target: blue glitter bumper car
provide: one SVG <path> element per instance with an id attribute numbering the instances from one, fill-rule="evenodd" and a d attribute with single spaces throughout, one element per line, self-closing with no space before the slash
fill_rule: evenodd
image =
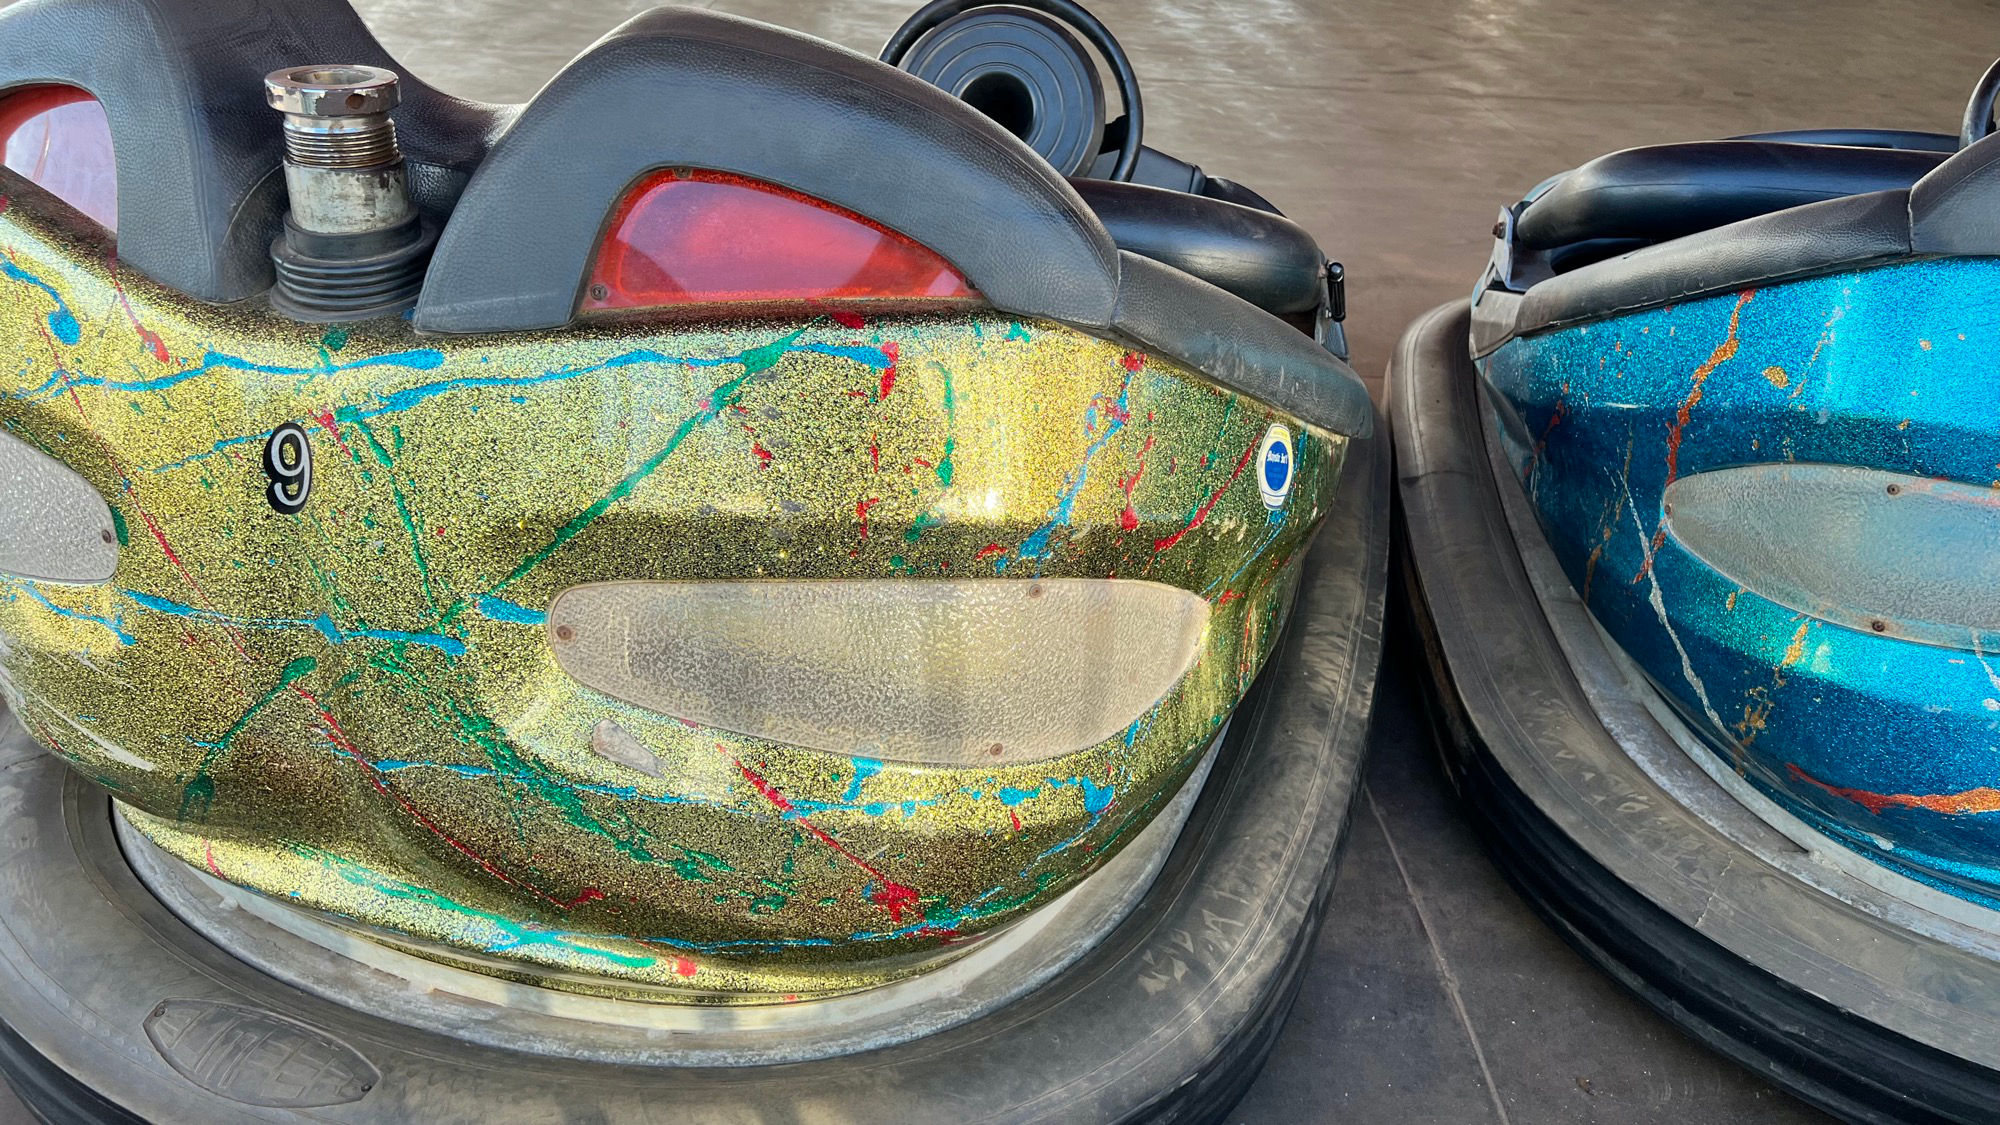
<path id="1" fill-rule="evenodd" d="M 1501 865 L 1566 940 L 1693 1035 L 1809 1101 L 1854 1121 L 1990 1121 L 2000 1105 L 2000 431 L 2000 307 L 2000 137 L 1992 136 L 1997 67 L 1978 85 L 1960 137 L 1886 130 L 1807 130 L 1618 151 L 1551 178 L 1499 213 L 1490 260 L 1470 299 L 1428 313 L 1408 331 L 1389 373 L 1406 547 L 1401 575 L 1419 637 L 1432 719 L 1448 770 Z"/>

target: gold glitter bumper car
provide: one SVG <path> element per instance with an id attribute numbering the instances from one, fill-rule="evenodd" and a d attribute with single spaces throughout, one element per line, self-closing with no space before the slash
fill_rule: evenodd
<path id="1" fill-rule="evenodd" d="M 657 9 L 611 31 L 522 106 L 471 105 L 401 74 L 343 1 L 31 0 L 0 14 L 0 478 L 0 824 L 0 1064 L 41 1111 L 61 1120 L 296 1121 L 697 1120 L 1122 1119 L 1220 1112 L 1249 1080 L 1287 1006 L 1317 921 L 1362 746 L 1379 648 L 1387 472 L 1368 397 L 1342 358 L 1340 268 L 1256 194 L 1146 146 L 1134 69 L 1103 26 L 1069 2 L 927 6 L 872 60 L 784 30 L 697 10 Z M 1119 81 L 1113 122 L 1088 42 Z"/>

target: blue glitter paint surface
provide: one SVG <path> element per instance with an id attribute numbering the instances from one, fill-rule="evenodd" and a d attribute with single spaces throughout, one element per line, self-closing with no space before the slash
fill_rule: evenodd
<path id="1" fill-rule="evenodd" d="M 1668 484 L 1704 471 L 1768 463 L 1841 464 L 2000 489 L 2000 310 L 1989 297 L 2000 284 L 2000 259 L 1960 259 L 1900 264 L 1707 298 L 1515 340 L 1479 363 L 1504 447 L 1569 578 L 1598 620 L 1730 767 L 1815 828 L 1885 865 L 1976 902 L 2000 905 L 2000 636 L 1968 630 L 1958 646 L 1918 643 L 1847 627 L 1787 608 L 1724 576 L 1675 540 L 1662 498 Z M 1967 557 L 1963 565 L 2000 572 L 2000 559 Z"/>

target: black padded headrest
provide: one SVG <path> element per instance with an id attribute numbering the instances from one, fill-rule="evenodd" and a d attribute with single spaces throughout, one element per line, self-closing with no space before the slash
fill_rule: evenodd
<path id="1" fill-rule="evenodd" d="M 435 252 L 415 316 L 418 328 L 448 333 L 556 327 L 570 321 L 606 215 L 639 175 L 665 166 L 686 166 L 734 173 L 781 185 L 843 207 L 922 243 L 946 258 L 995 305 L 1018 314 L 1103 324 L 1115 305 L 1118 268 L 1113 240 L 1061 175 L 1017 139 L 969 105 L 909 74 L 820 40 L 745 19 L 700 10 L 671 8 L 643 13 L 611 32 L 554 76 L 500 136 L 464 192 Z"/>
<path id="2" fill-rule="evenodd" d="M 1569 173 L 1526 207 L 1515 224 L 1515 242 L 1530 250 L 1545 250 L 1591 239 L 1630 238 L 1661 241 L 1791 207 L 1849 195 L 1906 188 L 1946 160 L 1947 154 L 1931 151 L 1764 141 L 1709 141 L 1635 148 L 1599 157 Z"/>
<path id="3" fill-rule="evenodd" d="M 1280 316 L 1314 311 L 1324 295 L 1325 257 L 1308 231 L 1280 215 L 1217 199 L 1142 185 L 1090 179 L 1072 179 L 1071 183 L 1103 223 L 1119 248 L 1175 267 Z"/>
<path id="4" fill-rule="evenodd" d="M 402 75 L 402 105 L 394 115 L 419 193 L 454 192 L 457 178 L 478 162 L 501 111 L 447 97 L 400 71 L 345 0 L 25 0 L 0 12 L 0 89 L 40 84 L 80 86 L 104 105 L 118 170 L 118 253 L 121 263 L 199 299 L 221 302 L 246 298 L 270 285 L 269 243 L 278 230 L 283 203 L 281 121 L 264 101 L 263 77 L 281 66 L 335 62 L 386 66 Z"/>

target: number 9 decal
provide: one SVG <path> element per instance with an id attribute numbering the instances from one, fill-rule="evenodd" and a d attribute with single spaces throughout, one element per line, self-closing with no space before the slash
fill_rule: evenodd
<path id="1" fill-rule="evenodd" d="M 298 424 L 289 422 L 276 427 L 272 432 L 264 450 L 263 467 L 271 482 L 267 490 L 267 496 L 273 509 L 283 514 L 295 514 L 305 506 L 312 484 L 311 450 L 306 433 Z"/>

